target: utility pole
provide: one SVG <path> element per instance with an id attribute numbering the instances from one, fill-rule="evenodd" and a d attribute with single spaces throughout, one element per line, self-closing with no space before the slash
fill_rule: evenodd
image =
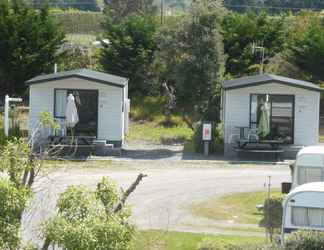
<path id="1" fill-rule="evenodd" d="M 161 14 L 161 24 L 163 24 L 164 9 L 164 0 L 161 0 L 161 6 L 160 4 Z"/>
<path id="2" fill-rule="evenodd" d="M 259 73 L 262 74 L 263 74 L 264 70 L 264 66 L 265 54 L 265 47 L 261 46 L 259 46 L 255 43 L 253 41 L 252 46 L 252 53 L 253 55 L 257 53 L 258 51 L 260 54 L 260 68 Z"/>

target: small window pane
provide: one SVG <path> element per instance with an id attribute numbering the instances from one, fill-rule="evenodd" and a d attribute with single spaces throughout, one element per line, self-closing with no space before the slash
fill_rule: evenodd
<path id="1" fill-rule="evenodd" d="M 297 207 L 292 207 L 292 224 L 296 226 L 308 226 L 307 213 L 307 208 Z"/>
<path id="2" fill-rule="evenodd" d="M 55 90 L 55 117 L 64 117 L 65 115 L 66 106 L 67 100 L 67 90 Z"/>
<path id="3" fill-rule="evenodd" d="M 319 208 L 308 208 L 308 211 L 309 225 L 315 227 L 319 227 L 323 226 L 322 219 L 324 214 L 323 213 L 324 210 Z"/>
<path id="4" fill-rule="evenodd" d="M 322 168 L 306 167 L 299 167 L 298 172 L 298 184 L 300 185 L 306 183 L 315 182 L 319 182 L 323 181 L 322 172 Z"/>
<path id="5" fill-rule="evenodd" d="M 308 166 L 314 166 L 322 167 L 323 165 L 323 159 L 322 155 L 311 154 L 304 154 L 306 155 L 301 155 L 297 160 L 297 165 Z"/>

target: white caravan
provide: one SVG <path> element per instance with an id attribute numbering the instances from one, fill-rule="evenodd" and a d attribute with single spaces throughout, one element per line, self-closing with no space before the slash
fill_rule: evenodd
<path id="1" fill-rule="evenodd" d="M 302 229 L 317 230 L 324 231 L 324 182 L 312 182 L 314 183 L 309 183 L 299 186 L 294 189 L 288 194 L 283 202 L 282 234 L 282 241 L 284 241 L 284 236 L 285 234 L 295 230 Z"/>
<path id="2" fill-rule="evenodd" d="M 295 163 L 292 170 L 292 188 L 296 187 L 303 184 L 313 182 L 319 182 L 324 181 L 324 146 L 309 146 L 305 147 L 298 152 Z"/>

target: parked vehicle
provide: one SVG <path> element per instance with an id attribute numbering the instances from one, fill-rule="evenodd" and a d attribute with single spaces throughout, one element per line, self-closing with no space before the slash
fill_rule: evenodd
<path id="1" fill-rule="evenodd" d="M 283 242 L 285 234 L 289 233 L 295 230 L 302 229 L 317 230 L 324 231 L 324 182 L 314 182 L 301 185 L 292 190 L 286 197 L 283 203 L 282 231 L 281 238 Z"/>
<path id="2" fill-rule="evenodd" d="M 324 146 L 309 146 L 305 147 L 298 152 L 295 163 L 292 168 L 292 188 L 296 187 L 303 184 L 313 182 L 320 182 L 324 181 Z"/>

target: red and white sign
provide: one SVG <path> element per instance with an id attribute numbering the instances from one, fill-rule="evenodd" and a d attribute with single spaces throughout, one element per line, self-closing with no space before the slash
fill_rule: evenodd
<path id="1" fill-rule="evenodd" d="M 212 124 L 210 123 L 205 123 L 204 125 L 203 123 L 202 139 L 204 141 L 211 141 L 212 137 Z"/>

